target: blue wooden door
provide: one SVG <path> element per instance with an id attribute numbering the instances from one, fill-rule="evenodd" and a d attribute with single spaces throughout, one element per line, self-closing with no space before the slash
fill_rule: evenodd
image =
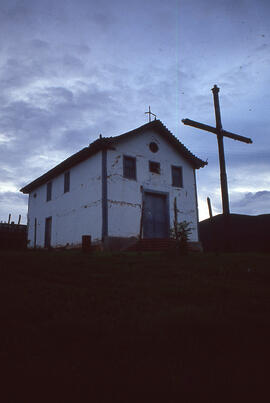
<path id="1" fill-rule="evenodd" d="M 143 224 L 143 238 L 169 238 L 168 210 L 167 201 L 167 197 L 165 194 L 153 193 L 148 192 L 144 194 L 144 201 Z"/>

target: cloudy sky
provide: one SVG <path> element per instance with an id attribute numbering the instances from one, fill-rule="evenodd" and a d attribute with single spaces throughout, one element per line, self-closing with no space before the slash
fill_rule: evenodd
<path id="1" fill-rule="evenodd" d="M 269 94 L 270 90 L 270 0 L 113 0 L 0 0 L 0 190 L 0 220 L 7 221 L 10 212 L 14 221 L 22 214 L 22 222 L 26 224 L 27 196 L 17 191 L 22 187 L 95 139 L 98 135 L 111 136 L 123 133 L 147 122 L 145 112 L 149 105 L 158 118 L 197 156 L 208 161 L 208 165 L 197 173 L 200 220 L 207 217 L 207 195 L 211 198 L 215 215 L 221 212 L 217 143 L 215 135 L 182 125 L 181 119 L 188 118 L 215 126 L 215 121 L 211 88 L 216 84 L 220 87 L 221 116 L 224 129 L 252 138 L 252 145 L 224 139 L 231 207 L 232 213 L 249 214 L 270 213 L 270 132 Z"/>

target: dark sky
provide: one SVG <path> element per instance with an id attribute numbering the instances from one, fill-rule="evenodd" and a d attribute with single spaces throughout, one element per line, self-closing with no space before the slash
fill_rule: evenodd
<path id="1" fill-rule="evenodd" d="M 0 159 L 0 220 L 7 221 L 9 212 L 16 222 L 21 212 L 25 224 L 27 211 L 27 196 L 18 193 L 20 188 L 97 138 L 100 133 L 104 136 L 118 135 L 148 122 L 145 113 L 149 105 L 158 118 L 197 156 L 208 161 L 209 165 L 198 172 L 198 184 L 200 219 L 207 217 L 206 197 L 211 197 L 214 213 L 221 213 L 217 144 L 215 136 L 183 125 L 180 119 L 187 118 L 214 125 L 215 121 L 211 88 L 216 84 L 220 87 L 221 114 L 224 129 L 252 138 L 254 143 L 250 145 L 225 139 L 225 147 L 228 179 L 232 212 L 246 214 L 269 213 L 270 199 L 269 159 L 270 140 L 269 127 L 270 120 L 269 103 L 270 71 L 270 2 L 266 0 L 142 0 L 133 1 L 85 0 L 0 0 Z"/>

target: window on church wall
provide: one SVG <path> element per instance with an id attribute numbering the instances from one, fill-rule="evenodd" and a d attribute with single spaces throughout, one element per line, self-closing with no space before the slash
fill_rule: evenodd
<path id="1" fill-rule="evenodd" d="M 153 173 L 160 174 L 160 163 L 151 161 L 149 161 L 149 171 Z"/>
<path id="2" fill-rule="evenodd" d="M 123 156 L 123 176 L 128 179 L 132 179 L 136 180 L 136 158 L 134 157 L 127 156 Z"/>
<path id="3" fill-rule="evenodd" d="M 47 183 L 46 194 L 46 201 L 50 201 L 52 198 L 52 182 L 48 182 L 50 183 Z"/>
<path id="4" fill-rule="evenodd" d="M 66 193 L 70 191 L 70 173 L 69 171 L 65 173 L 64 176 L 64 193 Z"/>
<path id="5" fill-rule="evenodd" d="M 179 187 L 183 187 L 183 172 L 182 167 L 178 166 L 173 166 L 171 167 L 172 171 L 172 186 Z"/>

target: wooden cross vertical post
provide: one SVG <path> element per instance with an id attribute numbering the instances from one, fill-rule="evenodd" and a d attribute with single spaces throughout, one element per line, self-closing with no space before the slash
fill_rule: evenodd
<path id="1" fill-rule="evenodd" d="M 230 215 L 228 190 L 227 179 L 225 160 L 224 148 L 222 130 L 221 116 L 220 111 L 219 98 L 218 94 L 220 89 L 215 85 L 212 89 L 214 101 L 215 114 L 216 122 L 217 135 L 218 145 L 219 156 L 220 170 L 220 178 L 221 186 L 222 200 L 223 214 Z"/>
<path id="2" fill-rule="evenodd" d="M 219 156 L 220 172 L 221 191 L 222 199 L 223 215 L 230 215 L 228 190 L 226 170 L 224 149 L 223 140 L 224 137 L 228 137 L 233 139 L 239 141 L 247 143 L 252 143 L 252 139 L 232 133 L 226 131 L 222 129 L 220 110 L 218 92 L 219 94 L 219 89 L 215 84 L 212 90 L 213 94 L 215 111 L 216 123 L 216 127 L 209 126 L 189 119 L 183 119 L 182 122 L 186 125 L 194 127 L 213 133 L 217 135 Z"/>

